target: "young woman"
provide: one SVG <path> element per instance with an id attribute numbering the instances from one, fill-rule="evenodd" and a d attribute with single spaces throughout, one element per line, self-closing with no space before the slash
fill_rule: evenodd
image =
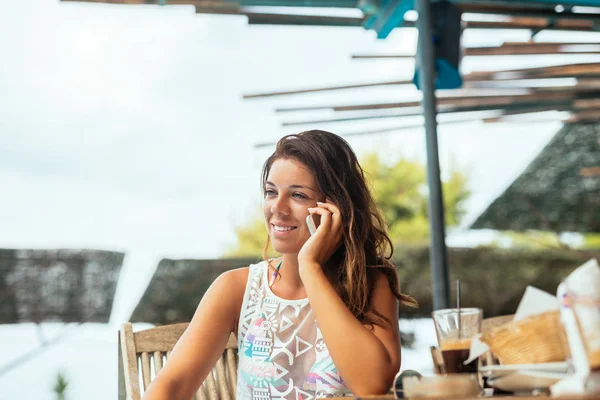
<path id="1" fill-rule="evenodd" d="M 222 353 L 231 332 L 237 335 L 239 357 L 237 399 L 280 399 L 307 400 L 317 397 L 381 394 L 388 391 L 401 363 L 398 318 L 398 302 L 411 306 L 417 305 L 412 298 L 400 293 L 396 271 L 389 259 L 393 251 L 384 222 L 373 199 L 356 156 L 346 141 L 330 132 L 314 130 L 283 137 L 263 167 L 264 218 L 268 235 L 263 262 L 222 274 L 205 294 L 188 328 L 175 347 L 168 362 L 144 394 L 144 399 L 191 399 Z M 311 236 L 306 221 L 310 213 L 319 224 Z M 266 253 L 269 242 L 282 257 L 267 260 Z"/>

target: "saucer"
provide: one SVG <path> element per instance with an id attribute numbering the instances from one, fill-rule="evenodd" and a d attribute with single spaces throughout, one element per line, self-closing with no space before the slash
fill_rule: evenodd
<path id="1" fill-rule="evenodd" d="M 525 371 L 545 372 L 568 373 L 568 364 L 565 362 L 552 362 L 550 363 L 524 364 L 496 365 L 492 365 L 479 367 L 479 372 L 491 378 L 498 378 L 505 375 L 514 373 L 518 371 L 527 372 Z"/>
<path id="2" fill-rule="evenodd" d="M 493 379 L 488 379 L 488 384 L 495 388 L 511 392 L 530 392 L 541 389 L 547 389 L 554 384 L 567 376 L 567 372 L 530 371 L 518 371 L 511 373 L 507 373 L 503 375 L 494 377 Z"/>

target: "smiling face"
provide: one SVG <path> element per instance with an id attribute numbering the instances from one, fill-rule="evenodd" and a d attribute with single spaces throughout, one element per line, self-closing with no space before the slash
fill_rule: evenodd
<path id="1" fill-rule="evenodd" d="M 324 196 L 317 191 L 315 179 L 306 166 L 300 162 L 292 159 L 276 159 L 271 166 L 264 189 L 264 199 L 263 208 L 266 227 L 274 249 L 281 254 L 297 254 L 310 236 L 305 219 L 309 215 L 308 208 L 315 207 L 317 201 L 324 201 Z"/>

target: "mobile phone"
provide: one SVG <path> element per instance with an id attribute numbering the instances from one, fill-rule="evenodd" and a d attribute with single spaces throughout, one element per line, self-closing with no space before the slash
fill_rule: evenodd
<path id="1" fill-rule="evenodd" d="M 313 214 L 309 214 L 306 219 L 306 222 L 311 236 L 313 235 L 317 228 L 318 224 L 318 222 Z"/>

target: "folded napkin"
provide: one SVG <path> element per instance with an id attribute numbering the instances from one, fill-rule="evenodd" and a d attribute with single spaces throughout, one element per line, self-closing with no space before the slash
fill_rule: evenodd
<path id="1" fill-rule="evenodd" d="M 561 319 L 566 331 L 574 374 L 560 381 L 551 387 L 552 395 L 560 395 L 582 393 L 600 392 L 600 371 L 593 372 L 591 367 L 599 367 L 597 357 L 600 353 L 600 268 L 596 259 L 591 259 L 571 273 L 559 286 L 557 290 L 557 295 L 561 301 Z"/>

